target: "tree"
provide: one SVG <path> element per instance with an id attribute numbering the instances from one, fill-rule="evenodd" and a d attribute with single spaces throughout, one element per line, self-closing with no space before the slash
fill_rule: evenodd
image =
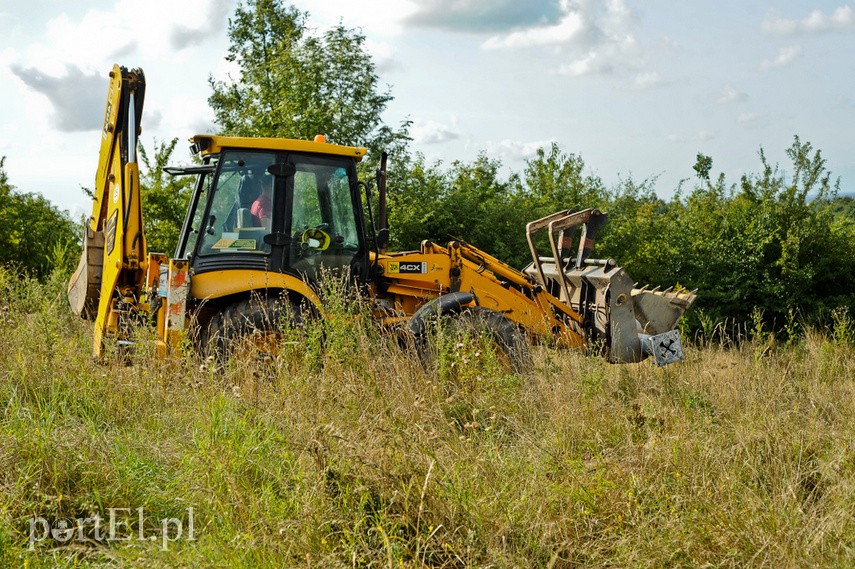
<path id="1" fill-rule="evenodd" d="M 510 210 L 505 215 L 511 222 L 507 235 L 510 264 L 519 268 L 531 262 L 531 254 L 525 235 L 527 223 L 562 210 L 580 210 L 593 207 L 603 207 L 606 201 L 606 190 L 598 176 L 584 174 L 586 166 L 584 160 L 578 155 L 565 153 L 554 141 L 548 148 L 539 147 L 534 158 L 527 160 L 522 177 L 511 175 Z M 535 243 L 541 254 L 547 254 L 550 250 L 547 234 L 544 230 L 535 237 Z"/>
<path id="2" fill-rule="evenodd" d="M 696 159 L 696 163 L 693 167 L 698 178 L 702 180 L 709 181 L 709 175 L 712 168 L 713 162 L 711 157 L 698 152 Z"/>
<path id="3" fill-rule="evenodd" d="M 472 163 L 454 162 L 449 172 L 449 185 L 446 191 L 443 210 L 445 221 L 442 228 L 447 235 L 462 239 L 517 267 L 527 263 L 528 249 L 524 236 L 525 216 L 527 209 L 518 199 L 515 189 L 518 185 L 515 178 L 505 181 L 500 178 L 501 162 L 482 153 Z"/>
<path id="4" fill-rule="evenodd" d="M 855 282 L 850 278 L 855 272 L 855 241 L 851 227 L 834 217 L 831 204 L 837 189 L 820 151 L 796 137 L 787 152 L 792 165 L 792 176 L 788 178 L 760 152 L 761 172 L 743 176 L 739 184 L 727 188 L 722 174 L 714 184 L 701 175 L 703 183 L 690 194 L 684 203 L 670 205 L 674 215 L 667 234 L 676 246 L 672 278 L 687 286 L 700 288 L 698 305 L 716 320 L 746 321 L 752 308 L 759 308 L 771 324 L 782 324 L 792 308 L 808 319 L 814 319 L 842 304 L 855 309 Z"/>
<path id="5" fill-rule="evenodd" d="M 444 193 L 448 184 L 446 175 L 439 164 L 427 164 L 421 154 L 412 157 L 405 153 L 391 156 L 388 174 L 388 206 L 392 248 L 398 250 L 416 250 L 423 239 L 432 239 L 441 244 L 447 240 L 448 232 L 444 227 L 446 205 Z"/>
<path id="6" fill-rule="evenodd" d="M 855 197 L 848 195 L 839 196 L 831 200 L 830 203 L 831 210 L 835 217 L 839 219 L 841 223 L 855 224 Z"/>
<path id="7" fill-rule="evenodd" d="M 684 232 L 678 230 L 678 219 L 683 207 L 677 199 L 668 204 L 658 197 L 654 190 L 655 177 L 638 182 L 630 178 L 621 180 L 609 193 L 607 202 L 602 208 L 609 213 L 609 221 L 598 238 L 597 256 L 616 259 L 620 265 L 624 266 L 632 277 L 639 282 L 655 285 L 671 285 L 679 280 L 680 266 L 686 246 Z"/>
<path id="8" fill-rule="evenodd" d="M 389 188 L 393 243 L 407 248 L 415 248 L 421 239 L 428 239 L 443 244 L 453 237 L 459 237 L 517 268 L 521 268 L 530 262 L 531 254 L 525 237 L 526 223 L 559 210 L 601 206 L 606 202 L 606 191 L 599 177 L 584 174 L 585 164 L 579 156 L 564 153 L 556 143 L 546 149 L 540 149 L 534 158 L 527 162 L 523 178 L 511 173 L 505 181 L 501 179 L 502 162 L 483 153 L 472 163 L 456 161 L 445 171 L 440 164 L 427 165 L 422 157 L 397 161 L 390 172 Z"/>
<path id="9" fill-rule="evenodd" d="M 537 218 L 564 209 L 583 209 L 602 206 L 606 199 L 606 191 L 599 177 L 584 174 L 585 162 L 580 156 L 573 154 L 565 154 L 557 143 L 553 142 L 548 149 L 542 147 L 538 149 L 534 158 L 527 161 L 524 173 L 524 187 L 520 189 L 531 199 Z"/>
<path id="10" fill-rule="evenodd" d="M 179 138 L 174 138 L 169 142 L 154 142 L 155 157 L 150 158 L 143 145 L 139 145 L 140 158 L 144 167 L 140 174 L 140 186 L 142 202 L 144 206 L 143 218 L 148 250 L 172 255 L 176 248 L 180 231 L 191 199 L 194 179 L 190 176 L 172 177 L 164 172 L 163 168 L 169 164 Z"/>
<path id="11" fill-rule="evenodd" d="M 14 267 L 41 277 L 47 276 L 59 264 L 64 264 L 76 258 L 79 251 L 78 246 L 80 226 L 72 220 L 68 213 L 59 209 L 39 194 L 18 192 L 9 182 L 4 168 L 5 156 L 0 161 L 0 250 L 0 264 Z"/>
<path id="12" fill-rule="evenodd" d="M 330 142 L 351 145 L 365 145 L 374 150 L 386 149 L 406 138 L 407 123 L 396 132 L 383 123 L 381 115 L 392 98 L 388 90 L 381 89 L 373 61 L 365 48 L 365 38 L 361 33 L 339 25 L 318 36 L 312 35 L 306 25 L 307 14 L 276 0 L 247 0 L 246 4 L 240 4 L 229 24 L 230 45 L 226 59 L 238 65 L 239 75 L 228 82 L 209 80 L 212 90 L 209 103 L 224 134 L 242 136 L 268 136 L 311 139 L 317 134 L 325 134 Z"/>

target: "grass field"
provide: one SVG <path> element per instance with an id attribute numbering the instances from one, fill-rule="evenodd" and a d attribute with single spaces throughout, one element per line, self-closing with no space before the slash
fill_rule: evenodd
<path id="1" fill-rule="evenodd" d="M 342 311 L 328 323 L 323 351 L 313 337 L 290 344 L 271 370 L 233 364 L 221 371 L 192 357 L 155 360 L 145 355 L 147 337 L 130 365 L 99 365 L 90 360 L 91 330 L 66 310 L 61 279 L 43 285 L 0 275 L 0 567 L 138 566 L 143 567 L 580 567 L 794 567 L 855 565 L 855 357 L 852 323 L 841 314 L 833 330 L 805 330 L 786 346 L 761 333 L 735 346 L 719 338 L 707 346 L 688 344 L 686 361 L 660 370 L 650 363 L 616 366 L 575 353 L 536 348 L 534 370 L 525 376 L 503 375 L 471 345 L 451 345 L 440 357 L 437 371 L 425 373 L 414 354 L 401 349 L 367 323 Z"/>

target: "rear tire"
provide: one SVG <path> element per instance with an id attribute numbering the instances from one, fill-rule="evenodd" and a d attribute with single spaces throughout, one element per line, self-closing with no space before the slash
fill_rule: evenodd
<path id="1" fill-rule="evenodd" d="M 302 325 L 302 310 L 299 304 L 285 297 L 262 297 L 254 296 L 229 305 L 213 316 L 198 336 L 198 348 L 201 354 L 222 364 L 229 359 L 237 355 L 236 351 L 253 350 L 260 356 L 267 355 L 276 349 L 281 341 L 283 330 Z"/>

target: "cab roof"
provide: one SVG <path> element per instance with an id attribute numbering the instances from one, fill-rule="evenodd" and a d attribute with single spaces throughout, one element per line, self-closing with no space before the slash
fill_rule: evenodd
<path id="1" fill-rule="evenodd" d="M 367 148 L 345 146 L 327 143 L 322 135 L 316 136 L 314 141 L 279 138 L 266 138 L 230 137 L 202 134 L 198 134 L 191 138 L 193 152 L 204 156 L 218 154 L 225 148 L 264 150 L 293 151 L 352 157 L 359 162 L 367 153 Z"/>

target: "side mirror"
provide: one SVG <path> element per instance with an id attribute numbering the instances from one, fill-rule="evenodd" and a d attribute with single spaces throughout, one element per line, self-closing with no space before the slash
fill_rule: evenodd
<path id="1" fill-rule="evenodd" d="M 377 233 L 376 240 L 377 248 L 383 252 L 388 245 L 390 238 L 390 230 L 387 228 L 381 228 Z"/>

